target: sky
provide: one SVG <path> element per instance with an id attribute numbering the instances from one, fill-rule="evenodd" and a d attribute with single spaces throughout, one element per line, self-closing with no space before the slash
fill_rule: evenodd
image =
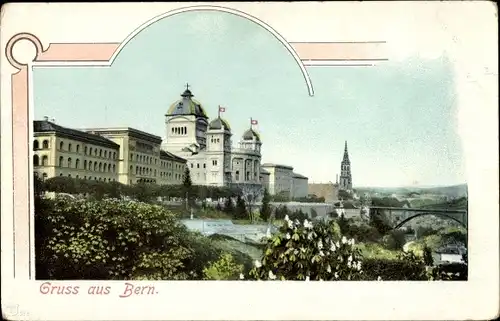
<path id="1" fill-rule="evenodd" d="M 231 124 L 234 146 L 250 124 L 250 117 L 259 121 L 257 128 L 263 138 L 262 161 L 290 165 L 297 172 L 308 177 L 310 182 L 334 182 L 343 156 L 344 142 L 348 142 L 354 186 L 454 185 L 465 182 L 464 158 L 457 130 L 457 111 L 453 69 L 445 55 L 426 60 L 416 56 L 396 61 L 387 61 L 373 67 L 307 67 L 316 94 L 311 97 L 299 67 L 285 47 L 268 31 L 246 19 L 223 12 L 187 12 L 160 20 L 143 30 L 127 44 L 110 67 L 35 68 L 33 73 L 34 119 L 41 119 L 47 115 L 63 126 L 74 128 L 129 126 L 163 137 L 165 133 L 165 114 L 169 106 L 178 99 L 188 83 L 196 99 L 201 102 L 210 118 L 217 117 L 218 104 L 227 108 L 223 116 Z"/>

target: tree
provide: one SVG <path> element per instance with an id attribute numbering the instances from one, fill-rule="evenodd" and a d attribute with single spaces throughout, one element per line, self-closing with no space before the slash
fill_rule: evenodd
<path id="1" fill-rule="evenodd" d="M 225 201 L 224 208 L 224 212 L 230 215 L 234 215 L 234 205 L 232 199 L 229 197 L 227 197 Z"/>
<path id="2" fill-rule="evenodd" d="M 247 210 L 245 202 L 241 196 L 239 195 L 238 194 L 236 203 L 235 216 L 239 219 L 243 219 L 247 217 Z"/>
<path id="3" fill-rule="evenodd" d="M 433 264 L 432 250 L 426 245 L 425 245 L 423 249 L 423 259 L 426 266 L 432 266 Z"/>
<path id="4" fill-rule="evenodd" d="M 248 206 L 249 207 L 248 212 L 250 216 L 251 221 L 253 222 L 254 220 L 253 212 L 255 207 L 255 203 L 259 200 L 262 195 L 263 190 L 262 185 L 254 184 L 241 184 L 243 185 L 239 186 L 239 190 L 241 191 L 241 195 L 243 199 Z"/>
<path id="5" fill-rule="evenodd" d="M 264 221 L 268 221 L 269 217 L 270 218 L 272 211 L 270 206 L 270 202 L 271 198 L 267 188 L 265 188 L 264 191 L 261 208 L 260 211 L 260 216 Z"/>
<path id="6" fill-rule="evenodd" d="M 189 168 L 186 166 L 184 173 L 183 182 L 183 190 L 186 204 L 186 208 L 190 205 L 190 201 L 193 195 L 191 195 L 192 189 L 192 182 Z"/>

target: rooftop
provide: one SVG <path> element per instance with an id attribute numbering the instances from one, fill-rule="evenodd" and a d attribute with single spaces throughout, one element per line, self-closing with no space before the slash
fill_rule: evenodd
<path id="1" fill-rule="evenodd" d="M 162 150 L 160 150 L 160 158 L 164 158 L 171 159 L 186 163 L 187 161 L 187 160 L 169 152 Z"/>
<path id="2" fill-rule="evenodd" d="M 63 135 L 76 140 L 86 141 L 92 143 L 113 148 L 119 148 L 120 146 L 114 142 L 106 138 L 99 135 L 86 132 L 61 126 L 49 121 L 45 120 L 39 121 L 35 120 L 33 124 L 33 129 L 35 133 L 46 132 L 55 132 L 56 134 Z"/>
<path id="3" fill-rule="evenodd" d="M 107 127 L 103 128 L 86 128 L 81 130 L 88 133 L 105 134 L 122 134 L 126 133 L 133 137 L 140 138 L 151 141 L 157 143 L 161 143 L 161 137 L 130 127 Z"/>
<path id="4" fill-rule="evenodd" d="M 293 167 L 285 165 L 279 164 L 267 163 L 265 163 L 260 166 L 262 167 L 266 167 L 273 168 L 271 167 L 280 168 L 286 169 L 293 170 Z"/>

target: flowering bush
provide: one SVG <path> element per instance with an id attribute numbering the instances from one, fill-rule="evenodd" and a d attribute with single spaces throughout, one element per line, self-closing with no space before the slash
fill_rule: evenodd
<path id="1" fill-rule="evenodd" d="M 340 234 L 340 229 L 335 222 L 325 223 L 321 222 L 314 225 L 306 219 L 302 223 L 297 220 L 292 221 L 286 215 L 285 223 L 275 235 L 267 240 L 262 260 L 255 262 L 255 266 L 250 272 L 250 278 L 260 280 L 325 280 L 353 280 L 360 279 L 363 272 L 360 252 L 355 248 L 354 239 L 348 239 Z"/>

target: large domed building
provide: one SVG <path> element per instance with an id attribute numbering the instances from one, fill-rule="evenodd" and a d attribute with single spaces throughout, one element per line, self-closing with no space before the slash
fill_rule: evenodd
<path id="1" fill-rule="evenodd" d="M 223 186 L 243 184 L 249 186 L 262 186 L 261 178 L 261 147 L 262 143 L 259 135 L 252 127 L 244 132 L 236 148 L 232 146 L 232 132 L 229 122 L 219 116 L 210 121 L 202 104 L 193 98 L 194 96 L 188 85 L 186 90 L 181 94 L 181 98 L 170 106 L 165 116 L 165 136 L 161 145 L 162 149 L 187 160 L 187 165 L 190 170 L 192 182 L 196 185 Z"/>

